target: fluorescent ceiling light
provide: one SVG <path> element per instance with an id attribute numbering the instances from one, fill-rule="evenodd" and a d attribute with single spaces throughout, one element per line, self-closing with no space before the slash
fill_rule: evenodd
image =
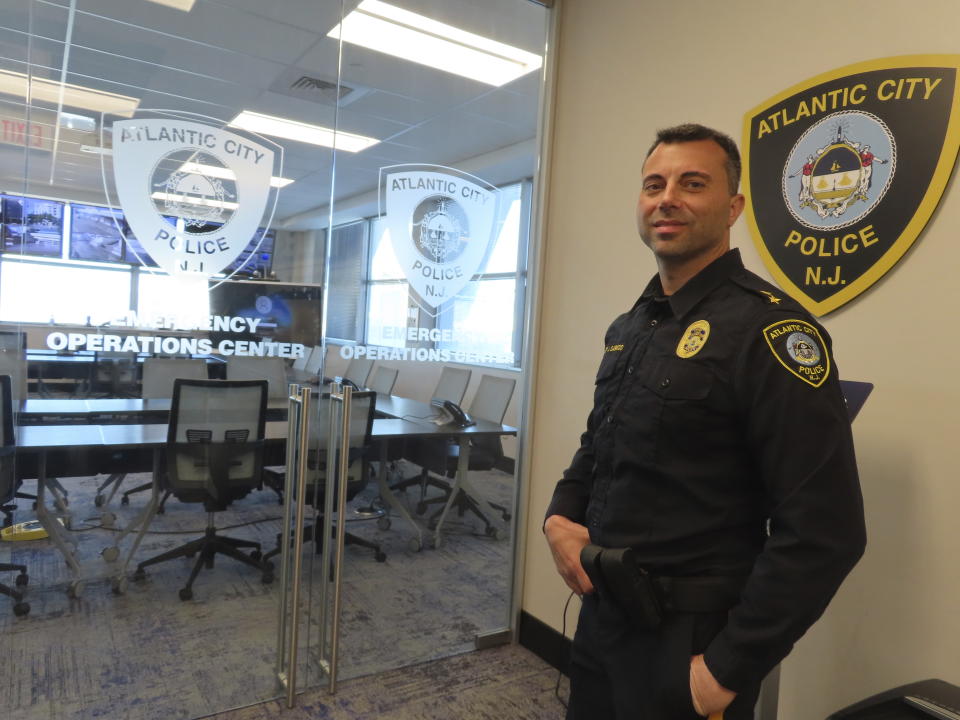
<path id="1" fill-rule="evenodd" d="M 460 29 L 376 0 L 365 0 L 329 33 L 327 37 L 340 38 L 347 42 L 495 86 L 501 86 L 542 66 L 541 56 Z"/>
<path id="2" fill-rule="evenodd" d="M 352 152 L 358 152 L 380 142 L 378 139 L 363 136 L 282 118 L 265 115 L 248 111 L 243 111 L 230 122 L 229 126 L 244 129 L 249 131 L 337 149 Z"/>
<path id="3" fill-rule="evenodd" d="M 194 196 L 190 196 L 173 193 L 155 192 L 151 196 L 152 199 L 184 205 L 192 205 L 204 207 L 224 208 L 225 209 L 236 210 L 240 205 L 234 202 L 213 200 Z"/>
<path id="4" fill-rule="evenodd" d="M 149 0 L 147 1 L 181 10 L 185 12 L 191 12 L 196 0 Z"/>
<path id="5" fill-rule="evenodd" d="M 65 106 L 107 113 L 124 117 L 131 117 L 139 104 L 139 99 L 121 95 L 70 84 L 63 84 L 63 105 Z M 61 82 L 34 77 L 30 79 L 30 100 L 38 100 L 56 104 L 60 102 Z M 0 92 L 26 98 L 28 94 L 27 75 L 11 71 L 0 70 Z"/>
<path id="6" fill-rule="evenodd" d="M 178 170 L 178 172 L 187 173 L 195 173 L 212 177 L 231 180 L 235 180 L 235 173 L 228 168 L 207 165 L 191 162 L 185 162 Z M 281 188 L 287 186 L 295 181 L 288 178 L 273 176 L 270 183 L 272 187 Z"/>

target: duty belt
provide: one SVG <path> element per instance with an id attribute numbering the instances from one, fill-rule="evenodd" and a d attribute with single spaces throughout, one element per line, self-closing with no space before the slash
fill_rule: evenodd
<path id="1" fill-rule="evenodd" d="M 613 600 L 638 626 L 650 629 L 658 627 L 664 615 L 671 613 L 703 613 L 724 612 L 738 602 L 744 578 L 707 576 L 701 577 L 671 577 L 651 575 L 639 565 L 631 548 L 605 548 L 595 545 L 586 545 L 580 553 L 581 564 L 601 597 Z"/>

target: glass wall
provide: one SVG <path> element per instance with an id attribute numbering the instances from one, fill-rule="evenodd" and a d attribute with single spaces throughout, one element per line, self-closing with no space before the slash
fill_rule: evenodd
<path id="1" fill-rule="evenodd" d="M 548 10 L 530 0 L 286 0 L 268 5 L 248 0 L 5 0 L 0 18 L 0 375 L 10 375 L 11 459 L 0 478 L 5 536 L 0 542 L 0 580 L 22 597 L 0 597 L 0 686 L 13 689 L 3 708 L 15 718 L 199 717 L 283 695 L 277 676 L 278 555 L 284 537 L 286 383 L 310 384 L 315 408 L 324 406 L 325 378 L 345 378 L 376 393 L 376 416 L 351 452 L 347 510 L 334 521 L 348 532 L 343 556 L 338 678 L 347 679 L 470 650 L 509 637 L 514 559 L 517 448 L 524 370 L 523 346 L 538 119 Z M 208 459 L 191 461 L 204 493 L 173 488 L 174 377 L 268 380 L 255 482 L 228 493 L 208 489 L 237 475 L 247 458 L 217 480 Z M 320 631 L 332 606 L 317 590 L 324 533 L 310 529 L 304 546 L 299 689 L 329 681 Z M 313 529 L 324 521 L 320 499 L 298 498 Z M 316 489 L 324 485 L 320 445 L 313 446 L 309 475 Z M 215 555 L 205 555 L 215 535 L 230 538 Z M 173 368 L 156 390 L 161 359 Z"/>

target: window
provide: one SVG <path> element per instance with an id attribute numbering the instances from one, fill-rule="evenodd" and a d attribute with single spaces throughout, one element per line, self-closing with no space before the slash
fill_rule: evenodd
<path id="1" fill-rule="evenodd" d="M 392 247 L 386 224 L 378 218 L 370 220 L 369 264 L 367 275 L 367 308 L 364 340 L 367 344 L 400 348 L 413 345 L 444 350 L 455 361 L 519 366 L 526 270 L 525 265 L 531 183 L 525 181 L 501 187 L 497 237 L 483 268 L 454 300 L 443 305 L 435 318 L 416 304 Z M 430 337 L 429 330 L 439 330 L 431 335 L 438 340 L 408 341 L 407 334 L 415 326 L 418 338 Z"/>
<path id="2" fill-rule="evenodd" d="M 363 308 L 363 273 L 365 261 L 364 247 L 367 236 L 367 221 L 362 221 L 334 228 L 330 236 L 331 240 L 328 284 L 327 337 L 343 340 L 354 340 L 360 337 L 364 313 Z"/>

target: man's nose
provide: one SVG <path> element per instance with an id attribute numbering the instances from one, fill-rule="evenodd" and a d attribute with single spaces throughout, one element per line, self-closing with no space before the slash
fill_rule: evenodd
<path id="1" fill-rule="evenodd" d="M 665 186 L 660 196 L 658 206 L 661 210 L 675 208 L 678 204 L 679 200 L 676 185 L 668 182 Z"/>

